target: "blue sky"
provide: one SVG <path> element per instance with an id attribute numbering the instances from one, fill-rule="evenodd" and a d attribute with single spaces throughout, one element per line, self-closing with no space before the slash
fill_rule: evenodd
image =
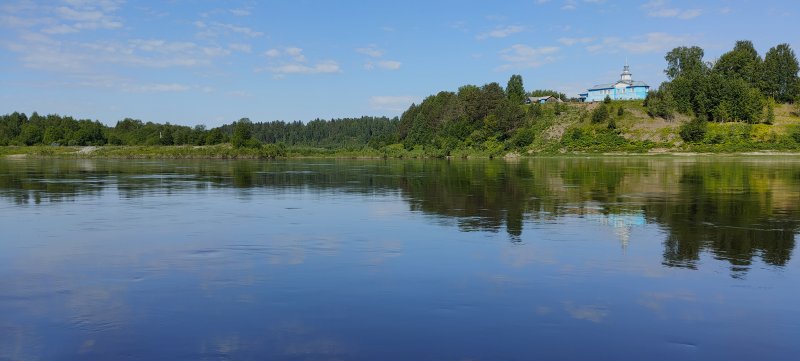
<path id="1" fill-rule="evenodd" d="M 522 74 L 527 89 L 549 88 L 575 95 L 592 84 L 616 81 L 626 58 L 636 79 L 656 87 L 663 80 L 664 54 L 677 45 L 699 45 L 705 49 L 708 61 L 718 57 L 740 39 L 751 39 L 762 55 L 772 46 L 788 41 L 796 51 L 800 45 L 796 24 L 800 11 L 800 2 L 793 0 L 692 1 L 670 0 L 640 1 L 591 0 L 462 1 L 407 1 L 395 2 L 355 1 L 227 1 L 175 0 L 169 1 L 63 0 L 45 1 L 3 0 L 0 11 L 0 113 L 36 111 L 96 119 L 112 125 L 124 117 L 181 124 L 215 126 L 249 116 L 253 121 L 294 120 L 372 115 L 398 116 L 407 106 L 441 90 L 454 91 L 463 84 L 506 83 L 511 74 Z"/>

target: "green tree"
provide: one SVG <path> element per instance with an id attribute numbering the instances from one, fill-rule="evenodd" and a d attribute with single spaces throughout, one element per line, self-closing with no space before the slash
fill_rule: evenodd
<path id="1" fill-rule="evenodd" d="M 43 135 L 43 129 L 31 122 L 29 122 L 22 125 L 20 134 L 17 138 L 20 143 L 28 146 L 42 143 Z"/>
<path id="2" fill-rule="evenodd" d="M 515 75 L 517 74 L 511 76 L 507 84 L 506 91 L 507 97 L 509 101 L 513 104 L 521 104 L 525 101 L 526 94 L 523 83 L 522 75 Z"/>
<path id="3" fill-rule="evenodd" d="M 206 134 L 204 143 L 209 145 L 213 145 L 218 144 L 225 142 L 225 135 L 220 128 L 213 128 Z"/>
<path id="4" fill-rule="evenodd" d="M 245 147 L 250 139 L 252 139 L 252 122 L 247 118 L 243 118 L 234 124 L 233 130 L 233 134 L 231 138 L 231 143 L 234 147 L 238 148 Z"/>
<path id="5" fill-rule="evenodd" d="M 785 102 L 796 101 L 800 95 L 800 80 L 798 76 L 799 67 L 797 58 L 794 52 L 788 44 L 781 44 L 770 49 L 766 54 L 763 66 L 763 74 L 762 91 L 766 96 L 773 97 L 776 101 L 784 103 Z"/>
<path id="6" fill-rule="evenodd" d="M 665 57 L 667 64 L 667 68 L 665 72 L 669 79 L 674 79 L 682 75 L 702 73 L 706 72 L 708 67 L 703 61 L 704 52 L 702 48 L 695 46 L 690 47 L 680 47 L 672 49 Z"/>
<path id="7" fill-rule="evenodd" d="M 741 78 L 748 82 L 751 86 L 758 86 L 761 79 L 761 69 L 763 61 L 754 47 L 751 41 L 742 40 L 736 42 L 734 49 L 722 55 L 714 65 L 713 71 L 718 73 L 726 77 L 736 77 Z"/>

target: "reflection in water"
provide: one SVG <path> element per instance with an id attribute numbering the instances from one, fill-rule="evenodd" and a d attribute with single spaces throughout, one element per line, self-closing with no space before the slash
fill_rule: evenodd
<path id="1" fill-rule="evenodd" d="M 59 202 L 100 195 L 106 188 L 116 188 L 124 198 L 136 198 L 152 193 L 167 194 L 232 187 L 237 189 L 264 188 L 283 190 L 339 191 L 367 195 L 400 192 L 414 211 L 456 221 L 462 231 L 498 231 L 505 228 L 512 241 L 520 241 L 525 221 L 546 221 L 571 216 L 595 219 L 614 227 L 624 248 L 629 243 L 631 226 L 642 225 L 644 218 L 668 231 L 664 246 L 664 265 L 696 269 L 701 252 L 708 251 L 716 258 L 730 262 L 734 275 L 741 275 L 757 256 L 770 265 L 784 266 L 791 257 L 800 218 L 800 164 L 786 159 L 782 162 L 759 159 L 715 159 L 711 160 L 647 159 L 554 158 L 515 162 L 489 161 L 355 161 L 265 162 L 241 161 L 149 162 L 26 160 L 0 160 L 0 195 L 16 204 Z"/>
<path id="2" fill-rule="evenodd" d="M 248 161 L 149 161 L 0 159 L 0 229 L 0 360 L 71 359 L 284 359 L 288 360 L 393 359 L 790 359 L 799 351 L 792 338 L 800 319 L 792 285 L 798 280 L 797 262 L 792 259 L 800 216 L 800 162 L 789 158 L 549 158 L 517 161 L 359 161 L 327 160 L 270 162 Z"/>

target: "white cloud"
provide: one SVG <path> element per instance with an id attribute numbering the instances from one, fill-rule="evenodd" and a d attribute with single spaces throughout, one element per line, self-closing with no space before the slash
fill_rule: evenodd
<path id="1" fill-rule="evenodd" d="M 402 63 L 398 61 L 388 60 L 378 61 L 378 67 L 388 70 L 396 70 L 400 68 L 402 64 Z"/>
<path id="2" fill-rule="evenodd" d="M 237 16 L 249 16 L 251 13 L 250 9 L 244 8 L 237 8 L 235 9 L 230 9 L 229 12 L 234 15 Z"/>
<path id="3" fill-rule="evenodd" d="M 561 50 L 557 47 L 543 47 L 533 48 L 529 46 L 521 44 L 517 44 L 502 50 L 500 53 L 501 60 L 507 62 L 494 70 L 503 71 L 514 69 L 536 68 L 548 63 L 554 62 L 556 58 L 554 54 Z"/>
<path id="4" fill-rule="evenodd" d="M 269 49 L 263 54 L 270 58 L 272 58 L 279 57 L 281 54 L 280 50 L 276 49 Z"/>
<path id="5" fill-rule="evenodd" d="M 215 59 L 228 56 L 231 50 L 216 46 L 202 46 L 193 42 L 171 41 L 160 39 L 132 39 L 124 42 L 116 41 L 99 41 L 87 42 L 58 40 L 44 33 L 22 32 L 17 39 L 6 43 L 6 49 L 19 54 L 19 60 L 25 67 L 68 74 L 85 76 L 96 73 L 104 65 L 120 65 L 134 67 L 150 67 L 157 68 L 206 66 L 211 65 Z"/>
<path id="6" fill-rule="evenodd" d="M 311 74 L 334 73 L 340 73 L 341 69 L 337 63 L 333 61 L 324 61 L 310 66 L 303 64 L 286 64 L 267 68 L 268 70 L 276 74 Z"/>
<path id="7" fill-rule="evenodd" d="M 689 41 L 689 37 L 685 36 L 678 36 L 660 32 L 655 32 L 651 33 L 648 33 L 643 36 L 634 37 L 634 41 L 627 42 L 620 44 L 621 48 L 630 52 L 635 53 L 663 52 L 673 48 L 684 44 Z"/>
<path id="8" fill-rule="evenodd" d="M 401 68 L 402 63 L 398 61 L 388 60 L 380 60 L 382 61 L 372 62 L 373 61 L 367 62 L 363 67 L 368 70 L 372 70 L 376 68 L 376 67 L 381 69 L 388 70 L 397 70 Z"/>
<path id="9" fill-rule="evenodd" d="M 509 36 L 513 34 L 521 32 L 525 30 L 525 27 L 517 25 L 509 25 L 511 26 L 498 27 L 491 31 L 479 34 L 475 38 L 479 40 L 483 40 L 489 38 L 504 38 Z"/>
<path id="10" fill-rule="evenodd" d="M 383 56 L 384 52 L 376 47 L 375 45 L 370 45 L 367 47 L 358 48 L 357 47 L 356 52 L 370 57 L 377 58 Z"/>
<path id="11" fill-rule="evenodd" d="M 133 86 L 127 86 L 122 90 L 133 92 L 183 92 L 192 89 L 192 87 L 186 85 L 175 83 L 170 83 L 168 84 L 152 84 Z"/>
<path id="12" fill-rule="evenodd" d="M 401 67 L 402 63 L 399 61 L 393 60 L 381 59 L 385 53 L 384 51 L 378 48 L 374 45 L 368 45 L 370 46 L 355 49 L 356 52 L 367 56 L 373 58 L 377 59 L 368 61 L 363 65 L 366 70 L 373 70 L 376 68 L 387 70 L 397 70 Z"/>
<path id="13" fill-rule="evenodd" d="M 18 6 L 14 13 L 19 14 L 27 12 L 31 13 L 30 18 L 16 18 L 34 24 L 43 24 L 41 31 L 48 34 L 57 35 L 72 33 L 87 30 L 105 29 L 109 30 L 121 28 L 123 24 L 120 19 L 114 13 L 119 9 L 120 1 L 72 1 L 63 1 L 64 5 L 58 6 L 36 5 Z M 15 20 L 16 17 L 4 16 L 4 20 Z"/>
<path id="14" fill-rule="evenodd" d="M 234 34 L 243 35 L 247 37 L 254 38 L 264 36 L 263 32 L 255 30 L 251 28 L 227 23 L 223 23 L 214 21 L 209 23 L 201 21 L 195 21 L 194 24 L 198 29 L 203 29 L 197 35 L 201 38 L 216 38 L 223 34 Z"/>
<path id="15" fill-rule="evenodd" d="M 343 72 L 337 62 L 330 60 L 319 61 L 310 65 L 304 53 L 304 49 L 297 47 L 289 47 L 282 50 L 276 49 L 270 49 L 263 54 L 271 60 L 266 67 L 256 68 L 255 72 L 261 72 L 265 71 L 273 73 L 277 77 L 282 77 L 288 74 L 314 74 L 337 73 Z"/>
<path id="16" fill-rule="evenodd" d="M 369 101 L 371 106 L 375 109 L 382 110 L 397 111 L 401 111 L 405 110 L 413 103 L 418 99 L 412 96 L 372 96 Z"/>
<path id="17" fill-rule="evenodd" d="M 595 40 L 595 38 L 591 37 L 573 38 L 563 37 L 556 40 L 560 43 L 567 46 L 571 46 L 577 44 L 582 44 L 589 43 Z"/>
<path id="18" fill-rule="evenodd" d="M 668 0 L 651 0 L 640 7 L 645 10 L 648 16 L 652 17 L 669 18 L 675 18 L 683 20 L 692 19 L 699 16 L 704 12 L 700 9 L 685 9 L 670 7 L 670 4 Z"/>
<path id="19" fill-rule="evenodd" d="M 230 30 L 232 32 L 241 34 L 245 35 L 249 37 L 259 37 L 264 35 L 264 33 L 259 31 L 254 30 L 248 27 L 236 26 L 236 25 L 221 23 L 214 23 L 214 24 L 226 29 Z"/>
<path id="20" fill-rule="evenodd" d="M 603 39 L 600 43 L 588 46 L 586 50 L 593 53 L 602 52 L 607 52 L 612 53 L 621 51 L 633 53 L 658 53 L 667 51 L 675 47 L 683 45 L 694 39 L 690 36 L 682 35 L 674 35 L 662 32 L 652 32 L 625 40 L 615 37 L 608 37 Z"/>
<path id="21" fill-rule="evenodd" d="M 297 62 L 306 62 L 306 58 L 303 54 L 303 49 L 295 47 L 291 47 L 284 50 L 284 54 L 285 54 L 290 57 L 292 57 L 293 60 Z"/>
<path id="22" fill-rule="evenodd" d="M 232 51 L 237 51 L 245 53 L 250 53 L 252 52 L 252 48 L 250 44 L 238 43 L 233 43 L 229 45 L 229 49 L 234 50 Z"/>

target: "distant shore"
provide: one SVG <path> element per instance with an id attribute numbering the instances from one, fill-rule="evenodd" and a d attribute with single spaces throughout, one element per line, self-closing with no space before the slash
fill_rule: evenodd
<path id="1" fill-rule="evenodd" d="M 570 156 L 673 156 L 677 157 L 708 156 L 800 156 L 800 151 L 766 150 L 703 152 L 675 149 L 654 149 L 644 152 L 609 151 L 603 152 L 584 152 L 574 151 L 542 152 L 522 154 L 518 153 L 509 153 L 504 156 L 493 156 L 477 153 L 466 153 L 456 156 L 438 156 L 410 151 L 403 153 L 388 154 L 385 150 L 368 148 L 356 150 L 336 150 L 321 148 L 288 147 L 280 152 L 268 147 L 259 149 L 243 148 L 235 148 L 228 145 L 216 145 L 212 146 L 91 146 L 85 147 L 63 146 L 8 146 L 0 147 L 0 157 L 6 159 L 46 158 L 107 159 L 288 159 L 311 158 L 354 159 L 382 159 L 386 158 L 399 159 L 484 159 L 495 158 L 511 160 L 523 158 Z"/>

